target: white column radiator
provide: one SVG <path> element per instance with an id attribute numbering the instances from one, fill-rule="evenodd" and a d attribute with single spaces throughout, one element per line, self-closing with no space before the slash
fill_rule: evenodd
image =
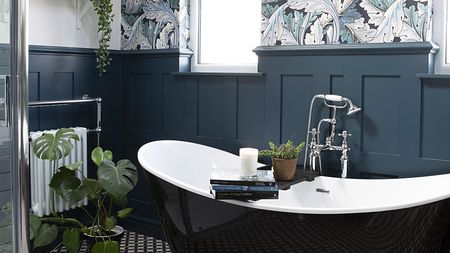
<path id="1" fill-rule="evenodd" d="M 49 160 L 39 160 L 33 153 L 31 143 L 30 146 L 30 168 L 31 190 L 31 206 L 34 214 L 40 217 L 45 216 L 50 214 L 52 210 L 52 194 L 49 185 L 52 175 L 52 166 Z M 82 164 L 78 171 L 78 177 L 82 180 L 81 173 L 87 178 L 87 165 L 88 161 L 87 150 L 87 128 L 75 127 L 74 130 L 76 134 L 80 137 L 80 141 L 71 141 L 74 146 L 74 148 L 68 156 L 58 161 L 58 167 L 63 164 L 70 164 L 75 162 L 82 161 Z M 58 195 L 56 203 L 56 208 L 57 212 L 60 212 L 84 205 L 87 205 L 87 199 L 83 200 L 76 205 L 71 206 Z M 30 135 L 31 139 L 34 140 L 43 134 L 48 132 L 55 133 L 57 130 L 47 130 L 49 131 L 31 132 Z"/>

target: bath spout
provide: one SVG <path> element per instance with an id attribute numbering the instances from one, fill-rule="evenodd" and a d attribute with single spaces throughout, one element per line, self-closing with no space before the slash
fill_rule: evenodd
<path id="1" fill-rule="evenodd" d="M 347 108 L 347 115 L 352 115 L 362 110 L 360 107 L 354 105 L 350 99 L 339 95 L 329 94 L 319 94 L 314 96 L 311 102 L 309 111 L 307 132 L 305 152 L 304 163 L 304 170 L 308 169 L 308 161 L 309 163 L 309 169 L 316 172 L 317 162 L 319 163 L 320 173 L 322 175 L 322 169 L 320 155 L 321 151 L 337 151 L 342 152 L 341 157 L 341 161 L 342 177 L 346 177 L 348 168 L 348 152 L 349 150 L 346 139 L 350 134 L 345 131 L 338 135 L 343 137 L 342 145 L 337 145 L 335 144 L 336 116 L 337 110 Z M 311 120 L 314 103 L 316 99 L 322 99 L 325 106 L 332 110 L 330 118 L 321 119 L 318 123 L 317 128 L 311 128 Z M 327 123 L 331 133 L 325 139 L 325 143 L 321 144 L 320 134 L 323 123 Z M 309 139 L 311 134 L 311 140 Z"/>

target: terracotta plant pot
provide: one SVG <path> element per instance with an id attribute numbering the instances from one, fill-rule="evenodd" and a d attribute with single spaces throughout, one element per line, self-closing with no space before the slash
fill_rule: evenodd
<path id="1" fill-rule="evenodd" d="M 287 181 L 292 180 L 295 174 L 298 159 L 290 159 L 288 160 L 284 159 L 272 158 L 272 162 L 274 170 L 274 173 L 276 180 L 283 181 Z"/>

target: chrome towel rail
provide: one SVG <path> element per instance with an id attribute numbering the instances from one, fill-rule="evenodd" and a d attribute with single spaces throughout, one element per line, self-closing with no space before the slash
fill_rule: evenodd
<path id="1" fill-rule="evenodd" d="M 100 134 L 102 130 L 101 126 L 102 104 L 102 98 L 100 97 L 94 98 L 90 98 L 88 94 L 84 95 L 83 95 L 82 99 L 61 100 L 39 101 L 33 101 L 28 103 L 29 108 L 30 107 L 43 107 L 62 106 L 76 104 L 81 104 L 96 103 L 97 105 L 97 113 L 96 128 L 94 129 L 89 129 L 86 131 L 91 132 L 96 132 L 97 134 L 97 146 L 101 145 L 100 144 Z"/>

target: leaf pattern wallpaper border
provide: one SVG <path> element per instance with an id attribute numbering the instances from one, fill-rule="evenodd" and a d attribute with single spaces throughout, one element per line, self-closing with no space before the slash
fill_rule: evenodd
<path id="1" fill-rule="evenodd" d="M 125 50 L 148 49 L 187 48 L 189 41 L 189 0 L 121 0 L 121 49 Z"/>
<path id="2" fill-rule="evenodd" d="M 355 43 L 381 43 L 429 41 L 431 37 L 431 13 L 430 0 L 262 0 L 261 41 L 261 46 L 293 45 Z M 188 48 L 190 33 L 189 27 L 190 5 L 190 0 L 121 0 L 121 48 L 125 50 L 148 49 Z"/>
<path id="3" fill-rule="evenodd" d="M 428 0 L 262 0 L 262 31 L 261 46 L 290 45 L 356 43 L 378 43 L 427 41 L 431 38 L 430 33 L 431 13 Z"/>

